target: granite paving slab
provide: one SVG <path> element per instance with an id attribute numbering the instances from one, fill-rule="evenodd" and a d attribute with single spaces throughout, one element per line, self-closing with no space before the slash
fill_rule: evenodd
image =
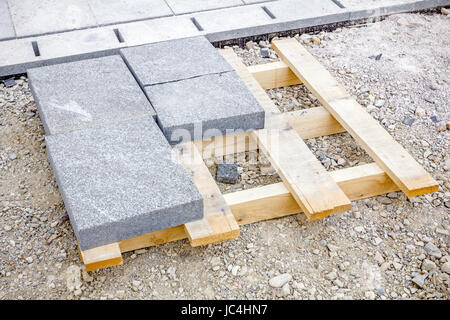
<path id="1" fill-rule="evenodd" d="M 233 70 L 232 68 L 210 43 L 206 38 L 201 36 L 170 41 L 166 41 L 142 46 L 121 49 L 120 51 L 123 58 L 141 85 L 144 86 L 190 78 L 208 74 L 224 72 Z"/>
<path id="2" fill-rule="evenodd" d="M 150 18 L 136 22 L 121 22 L 120 16 L 134 19 L 141 14 L 137 6 L 124 9 L 124 13 L 119 15 L 119 21 L 99 27 L 91 10 L 82 10 L 88 0 L 33 0 L 15 1 L 8 2 L 19 9 L 11 12 L 13 23 L 18 31 L 16 36 L 21 39 L 2 40 L 0 34 L 0 76 L 6 76 L 25 72 L 27 68 L 95 57 L 118 53 L 120 48 L 148 44 L 168 40 L 202 35 L 212 42 L 270 34 L 283 31 L 301 29 L 334 23 L 384 16 L 399 13 L 429 9 L 450 5 L 450 0 L 310 0 L 277 0 L 271 1 L 243 0 L 244 5 L 233 7 L 215 9 L 159 18 Z M 50 50 L 41 50 L 40 56 L 35 56 L 31 47 L 32 40 L 40 46 L 45 42 Z M 11 30 L 7 19 L 0 19 L 0 23 L 6 24 L 8 28 L 0 28 L 10 38 Z M 120 8 L 122 0 L 110 0 L 111 5 Z M 114 36 L 115 28 L 120 32 L 124 41 L 120 41 Z M 51 38 L 47 33 L 57 33 L 58 37 Z M 194 5 L 189 0 L 183 5 Z M 47 6 L 52 7 L 47 11 L 43 10 Z M 84 30 L 67 31 L 80 28 Z M 56 8 L 51 4 L 56 2 Z"/>
<path id="3" fill-rule="evenodd" d="M 90 8 L 87 0 L 22 0 L 18 1 L 14 0 L 9 0 L 9 6 L 16 33 L 18 37 L 47 34 L 72 30 L 96 26 L 97 24 L 94 16 Z"/>
<path id="4" fill-rule="evenodd" d="M 0 0 L 0 41 L 10 39 L 15 37 L 15 33 L 13 24 L 11 18 L 10 14 L 7 0 Z"/>
<path id="5" fill-rule="evenodd" d="M 60 191 L 81 249 L 85 250 L 158 230 L 165 229 L 203 218 L 203 199 L 185 170 L 179 163 L 173 161 L 173 151 L 151 116 L 103 126 L 46 136 L 47 152 Z"/>
<path id="6" fill-rule="evenodd" d="M 172 11 L 168 6 L 164 0 L 122 0 L 118 1 L 104 0 L 88 0 L 93 13 L 99 25 L 113 24 L 125 22 L 141 20 L 173 15 Z"/>
<path id="7" fill-rule="evenodd" d="M 196 77 L 188 79 L 149 86 L 144 88 L 157 114 L 157 121 L 168 141 L 172 144 L 224 135 L 239 132 L 264 128 L 264 110 L 234 71 Z"/>
<path id="8" fill-rule="evenodd" d="M 190 1 L 182 0 L 166 0 L 167 3 L 176 15 L 196 12 L 228 7 L 239 6 L 245 4 L 240 0 L 188 0 Z"/>
<path id="9" fill-rule="evenodd" d="M 138 84 L 119 55 L 111 56 L 31 69 L 28 70 L 30 84 L 45 130 L 48 135 L 97 126 L 114 122 L 146 116 L 152 116 L 156 114 Z"/>
<path id="10" fill-rule="evenodd" d="M 120 31 L 124 39 L 124 44 L 128 46 L 135 46 L 158 42 L 178 39 L 197 36 L 201 35 L 199 31 L 188 17 L 184 16 L 172 16 L 174 17 L 159 18 L 114 26 Z"/>

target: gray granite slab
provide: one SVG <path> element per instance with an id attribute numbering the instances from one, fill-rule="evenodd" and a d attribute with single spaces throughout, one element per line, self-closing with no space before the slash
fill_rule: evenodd
<path id="1" fill-rule="evenodd" d="M 245 4 L 240 0 L 187 0 L 189 1 L 183 0 L 166 0 L 168 4 L 171 8 L 175 14 L 183 14 L 196 12 L 228 7 L 239 6 Z"/>
<path id="2" fill-rule="evenodd" d="M 164 0 L 122 0 L 118 1 L 104 0 L 88 0 L 93 13 L 99 25 L 113 24 L 153 18 L 173 15 L 172 11 L 168 6 Z"/>
<path id="3" fill-rule="evenodd" d="M 208 74 L 223 72 L 233 70 L 232 68 L 210 43 L 205 37 L 195 37 L 162 42 L 141 46 L 121 49 L 121 54 L 128 66 L 142 86 L 144 86 L 190 78 Z"/>
<path id="4" fill-rule="evenodd" d="M 198 23 L 206 31 L 206 37 L 211 41 L 220 41 L 230 39 L 271 32 L 272 28 L 271 25 L 277 22 L 273 19 L 265 12 L 260 4 L 249 5 L 238 7 L 222 9 L 197 13 L 194 15 Z"/>
<path id="5" fill-rule="evenodd" d="M 9 0 L 9 7 L 16 32 L 18 37 L 39 35 L 74 30 L 83 28 L 92 27 L 97 25 L 95 18 L 90 8 L 87 0 Z"/>
<path id="6" fill-rule="evenodd" d="M 10 14 L 7 0 L 0 0 L 0 40 L 5 40 L 10 39 L 15 37 L 15 32 L 11 18 Z"/>
<path id="7" fill-rule="evenodd" d="M 114 122 L 156 114 L 139 86 L 121 58 L 117 55 L 38 68 L 28 70 L 31 88 L 45 129 L 48 135 L 97 126 Z"/>
<path id="8" fill-rule="evenodd" d="M 226 73 L 208 75 L 172 82 L 145 87 L 146 92 L 157 114 L 157 120 L 165 136 L 171 144 L 223 135 L 255 129 L 260 129 L 264 127 L 264 111 L 235 72 L 224 72 Z"/>
<path id="9" fill-rule="evenodd" d="M 322 18 L 324 20 L 317 22 L 324 23 L 331 23 L 330 16 L 333 16 L 341 14 L 347 14 L 341 17 L 348 17 L 348 13 L 331 0 L 284 0 L 266 4 L 266 6 L 277 19 L 288 20 L 298 20 L 312 18 L 318 19 Z"/>
<path id="10" fill-rule="evenodd" d="M 201 196 L 185 170 L 179 163 L 173 161 L 172 150 L 151 116 L 103 126 L 48 136 L 46 140 L 48 156 L 75 233 L 78 239 L 81 251 L 151 232 L 183 224 L 203 218 L 203 201 Z"/>

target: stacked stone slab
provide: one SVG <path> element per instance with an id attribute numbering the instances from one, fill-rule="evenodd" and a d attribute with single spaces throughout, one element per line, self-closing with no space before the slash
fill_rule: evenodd
<path id="1" fill-rule="evenodd" d="M 162 42 L 143 46 L 121 49 L 121 55 L 145 92 L 157 114 L 157 121 L 168 141 L 172 144 L 192 140 L 196 140 L 239 132 L 264 128 L 264 111 L 233 69 L 209 42 L 205 37 L 195 37 L 185 39 Z"/>
<path id="2" fill-rule="evenodd" d="M 47 134 L 46 139 L 48 157 L 81 249 L 84 250 L 197 220 L 203 218 L 203 200 L 188 174 L 177 161 L 170 146 L 154 120 L 154 111 L 119 55 L 28 70 L 31 87 Z"/>
<path id="3" fill-rule="evenodd" d="M 48 135 L 91 127 L 95 127 L 114 122 L 148 116 L 155 116 L 155 112 L 119 55 L 105 57 L 32 69 L 28 70 L 31 87 L 45 130 Z"/>

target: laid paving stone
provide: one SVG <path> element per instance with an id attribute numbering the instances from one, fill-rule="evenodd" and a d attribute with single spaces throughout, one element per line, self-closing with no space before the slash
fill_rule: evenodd
<path id="1" fill-rule="evenodd" d="M 237 6 L 243 5 L 243 2 L 240 0 L 188 0 L 190 1 L 182 0 L 166 0 L 168 4 L 171 8 L 175 14 L 181 14 L 190 13 L 221 8 Z"/>
<path id="2" fill-rule="evenodd" d="M 122 1 L 88 0 L 93 13 L 97 21 L 100 25 L 120 23 L 140 20 L 173 15 L 172 11 L 168 6 L 164 0 L 120 0 Z"/>
<path id="3" fill-rule="evenodd" d="M 193 221 L 203 218 L 203 201 L 201 196 L 185 170 L 178 162 L 173 161 L 173 151 L 151 116 L 99 127 L 46 136 L 47 151 L 53 171 L 81 249 L 84 250 Z"/>
<path id="4" fill-rule="evenodd" d="M 187 38 L 178 40 L 161 42 L 142 46 L 121 49 L 121 54 L 128 66 L 142 86 L 144 86 L 190 78 L 208 74 L 224 72 L 233 70 L 232 68 L 210 43 L 205 37 L 199 37 Z"/>
<path id="5" fill-rule="evenodd" d="M 251 4 L 260 3 L 267 2 L 278 1 L 276 0 L 244 0 L 242 1 L 246 4 Z"/>
<path id="6" fill-rule="evenodd" d="M 284 21 L 285 23 L 284 27 L 293 28 L 297 28 L 320 24 L 327 24 L 350 19 L 348 10 L 341 8 L 334 2 L 330 0 L 329 1 L 317 0 L 285 0 L 283 1 L 279 1 L 266 4 L 267 9 L 274 15 L 277 20 Z"/>
<path id="7" fill-rule="evenodd" d="M 252 6 L 245 6 L 208 11 L 195 14 L 195 17 L 199 25 L 205 30 L 207 39 L 212 42 L 238 38 L 246 36 L 268 33 L 273 31 L 273 23 L 278 22 L 273 19 L 263 10 L 262 6 L 256 5 Z"/>
<path id="8" fill-rule="evenodd" d="M 15 33 L 10 14 L 7 0 L 0 0 L 0 40 L 5 40 L 10 39 L 15 37 Z"/>
<path id="9" fill-rule="evenodd" d="M 156 114 L 144 94 L 120 57 L 117 55 L 38 68 L 28 70 L 30 84 L 45 130 L 48 135 L 97 126 L 114 122 L 146 116 L 152 116 Z"/>
<path id="10" fill-rule="evenodd" d="M 94 28 L 53 34 L 41 36 L 37 38 L 24 38 L 5 41 L 0 41 L 0 76 L 15 74 L 25 73 L 27 69 L 63 63 L 85 59 L 96 58 L 119 53 L 119 49 L 125 45 L 119 42 L 114 33 L 111 29 L 99 28 Z M 37 44 L 40 52 L 40 56 L 36 56 L 32 46 L 33 39 Z"/>
<path id="11" fill-rule="evenodd" d="M 200 32 L 188 17 L 184 16 L 174 16 L 172 17 L 160 18 L 118 25 L 117 27 L 124 39 L 127 46 L 134 46 L 143 45 L 156 42 L 172 40 L 190 37 L 199 36 Z"/>
<path id="12" fill-rule="evenodd" d="M 83 28 L 92 27 L 97 25 L 95 18 L 90 8 L 88 0 L 23 0 L 17 1 L 13 0 L 9 0 L 9 7 L 16 32 L 18 37 L 22 37 L 74 30 Z"/>
<path id="13" fill-rule="evenodd" d="M 157 120 L 165 136 L 171 144 L 229 134 L 234 132 L 260 129 L 264 127 L 264 110 L 234 71 L 224 73 L 208 75 L 172 82 L 145 87 L 146 92 L 157 114 Z"/>
<path id="14" fill-rule="evenodd" d="M 238 180 L 238 169 L 237 164 L 233 163 L 219 163 L 217 166 L 217 170 L 216 179 L 218 182 L 230 184 L 235 184 Z"/>

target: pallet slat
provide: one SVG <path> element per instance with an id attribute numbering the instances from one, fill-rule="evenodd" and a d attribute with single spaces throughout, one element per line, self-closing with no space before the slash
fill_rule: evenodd
<path id="1" fill-rule="evenodd" d="M 252 66 L 247 67 L 248 70 L 259 83 L 263 89 L 267 90 L 268 89 L 277 88 L 301 84 L 301 82 L 295 74 L 291 70 L 283 61 L 279 61 L 270 63 Z"/>
<path id="2" fill-rule="evenodd" d="M 297 76 L 320 101 L 323 105 L 334 117 L 361 145 L 366 151 L 400 188 L 409 198 L 426 193 L 438 191 L 438 184 L 413 158 L 403 147 L 390 136 L 388 132 L 361 107 L 317 60 L 295 39 L 286 39 L 284 40 L 273 40 L 272 45 L 279 55 Z"/>
<path id="3" fill-rule="evenodd" d="M 184 225 L 188 237 L 192 246 L 198 246 L 223 241 L 230 240 L 239 236 L 240 232 L 239 227 L 230 209 L 226 203 L 215 181 L 211 175 L 194 143 L 190 142 L 175 147 L 182 164 L 192 179 L 203 198 L 204 208 L 204 218 L 200 220 L 191 222 Z"/>
<path id="4" fill-rule="evenodd" d="M 266 111 L 266 129 L 253 132 L 258 144 L 280 176 L 285 184 L 309 219 L 314 220 L 330 214 L 347 210 L 352 207 L 349 199 L 330 176 L 326 170 L 295 131 L 273 103 L 259 84 L 252 76 L 232 49 L 225 49 L 220 51 L 224 57 L 234 68 L 238 74 Z"/>
<path id="5" fill-rule="evenodd" d="M 347 131 L 343 128 L 325 108 L 321 107 L 314 107 L 308 109 L 283 113 L 283 115 L 290 125 L 295 129 L 302 139 L 307 139 L 330 135 L 345 132 Z"/>
<path id="6" fill-rule="evenodd" d="M 81 259 L 85 265 L 87 271 L 91 271 L 102 268 L 119 265 L 123 263 L 120 246 L 118 242 L 82 251 L 80 250 Z"/>
<path id="7" fill-rule="evenodd" d="M 235 219 L 239 225 L 244 225 L 257 222 L 286 216 L 301 213 L 301 209 L 289 191 L 282 182 L 274 184 L 231 193 L 223 195 L 224 199 L 231 210 Z M 381 168 L 377 164 L 374 163 L 350 168 L 337 170 L 330 173 L 333 178 L 352 201 L 380 195 L 400 190 L 397 186 Z M 118 243 L 121 252 L 126 252 L 156 245 L 188 238 L 188 235 L 183 225 L 166 229 L 123 240 Z M 95 256 L 95 252 L 102 252 L 109 251 L 102 247 L 91 249 L 90 255 L 95 257 L 95 262 L 99 260 L 101 256 Z M 94 270 L 95 265 L 91 265 L 89 270 Z M 82 257 L 87 255 L 86 251 L 83 251 Z M 112 264 L 104 266 L 98 265 L 98 269 Z"/>

